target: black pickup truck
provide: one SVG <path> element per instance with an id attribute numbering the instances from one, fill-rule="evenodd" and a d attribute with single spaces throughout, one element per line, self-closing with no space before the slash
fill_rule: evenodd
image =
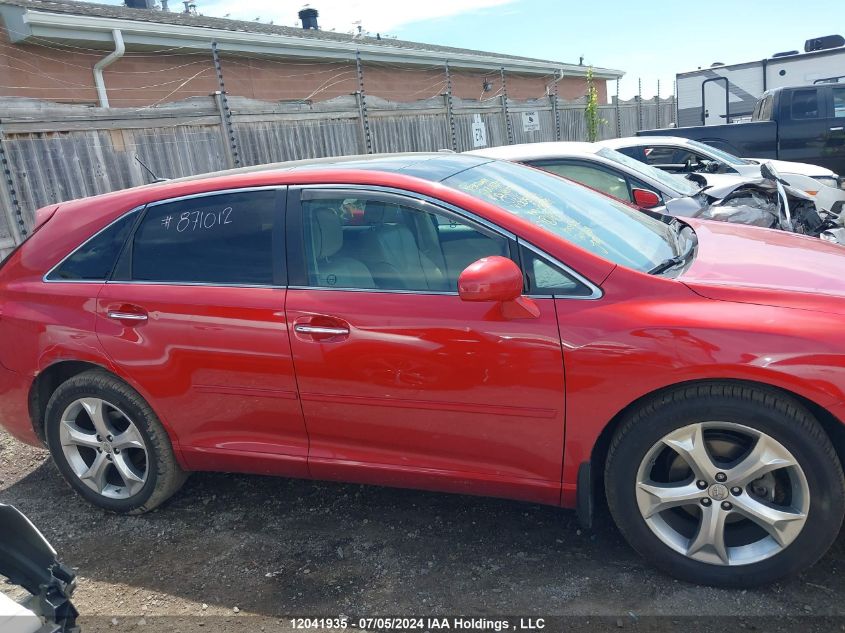
<path id="1" fill-rule="evenodd" d="M 765 92 L 757 102 L 750 122 L 723 125 L 670 128 L 642 131 L 637 135 L 655 135 L 684 137 L 700 141 L 742 157 L 755 158 L 768 158 L 813 164 L 830 169 L 841 175 L 845 175 L 845 84 L 821 84 L 812 86 L 779 88 Z"/>

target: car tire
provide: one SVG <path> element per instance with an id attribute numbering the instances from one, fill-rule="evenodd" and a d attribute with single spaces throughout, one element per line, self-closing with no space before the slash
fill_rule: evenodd
<path id="1" fill-rule="evenodd" d="M 765 584 L 807 569 L 824 555 L 838 535 L 845 511 L 845 480 L 839 459 L 821 425 L 799 401 L 778 391 L 738 384 L 708 383 L 673 390 L 655 397 L 625 416 L 612 439 L 605 466 L 605 491 L 612 518 L 630 545 L 651 563 L 681 580 L 722 587 L 748 587 Z"/>
<path id="2" fill-rule="evenodd" d="M 94 505 L 114 513 L 141 514 L 152 510 L 167 500 L 182 486 L 188 475 L 177 463 L 169 436 L 148 403 L 133 389 L 115 376 L 103 370 L 91 370 L 74 376 L 59 386 L 48 401 L 45 417 L 45 431 L 48 448 L 60 472 L 72 488 Z"/>

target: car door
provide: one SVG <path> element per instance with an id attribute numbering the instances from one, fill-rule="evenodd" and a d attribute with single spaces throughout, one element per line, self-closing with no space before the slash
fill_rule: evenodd
<path id="1" fill-rule="evenodd" d="M 780 114 L 778 128 L 778 158 L 782 160 L 815 163 L 826 167 L 825 148 L 829 134 L 828 103 L 830 96 L 827 87 L 813 86 L 782 92 L 780 99 Z"/>
<path id="2" fill-rule="evenodd" d="M 538 297 L 539 318 L 505 320 L 497 305 L 462 302 L 457 293 L 457 277 L 471 259 L 494 254 L 519 259 L 515 238 L 460 213 L 407 195 L 357 188 L 308 187 L 289 190 L 288 261 L 291 282 L 286 305 L 298 386 L 310 439 L 309 468 L 314 477 L 503 495 L 556 503 L 560 490 L 565 396 L 562 354 L 552 297 Z M 347 209 L 363 209 L 362 217 Z"/>
<path id="3" fill-rule="evenodd" d="M 110 281 L 105 284 L 97 299 L 97 335 L 106 352 L 142 390 L 171 432 L 190 468 L 250 471 L 307 476 L 307 436 L 297 395 L 284 309 L 285 285 L 283 223 L 285 188 L 260 188 L 203 194 L 148 205 L 121 256 Z"/>
<path id="4" fill-rule="evenodd" d="M 829 115 L 827 122 L 827 135 L 823 157 L 819 164 L 832 170 L 840 175 L 845 177 L 845 86 L 830 86 L 831 95 Z"/>

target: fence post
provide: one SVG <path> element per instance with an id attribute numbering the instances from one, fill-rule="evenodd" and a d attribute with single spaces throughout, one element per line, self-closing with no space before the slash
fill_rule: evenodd
<path id="1" fill-rule="evenodd" d="M 362 127 L 365 151 L 368 154 L 372 154 L 373 150 L 370 126 L 369 125 L 364 86 L 364 78 L 361 60 L 360 51 L 356 48 L 356 68 L 358 83 L 358 89 L 356 96 L 360 119 Z"/>
<path id="2" fill-rule="evenodd" d="M 677 81 L 675 80 L 673 84 L 672 106 L 673 120 L 673 126 L 678 128 L 678 109 L 677 96 L 678 92 L 677 87 Z"/>
<path id="3" fill-rule="evenodd" d="M 655 97 L 656 109 L 656 127 L 659 128 L 661 127 L 660 114 L 661 105 L 660 98 L 660 81 L 658 78 L 657 83 L 657 93 Z"/>
<path id="4" fill-rule="evenodd" d="M 561 130 L 560 115 L 558 105 L 558 71 L 555 71 L 553 78 L 553 88 L 550 97 L 555 128 L 555 139 L 560 142 L 561 139 Z"/>
<path id="5" fill-rule="evenodd" d="M 641 77 L 638 81 L 637 108 L 637 131 L 643 130 L 642 96 L 642 82 Z"/>
<path id="6" fill-rule="evenodd" d="M 616 124 L 616 137 L 621 139 L 622 135 L 622 124 L 621 120 L 620 97 L 620 78 L 617 76 L 616 85 L 615 114 Z"/>
<path id="7" fill-rule="evenodd" d="M 502 91 L 501 99 L 502 101 L 502 111 L 506 126 L 507 141 L 509 145 L 514 143 L 513 132 L 509 116 L 508 105 L 508 99 L 504 67 L 500 67 L 500 72 Z"/>
<path id="8" fill-rule="evenodd" d="M 218 82 L 219 90 L 213 94 L 221 119 L 222 129 L 226 138 L 225 146 L 227 151 L 227 157 L 230 167 L 240 167 L 241 163 L 240 154 L 232 122 L 232 115 L 228 102 L 220 60 L 218 51 L 217 42 L 213 41 L 211 45 L 214 64 Z"/>
<path id="9" fill-rule="evenodd" d="M 451 140 L 452 150 L 456 152 L 458 151 L 456 128 L 453 111 L 451 74 L 448 59 L 445 62 L 446 88 L 446 93 L 445 97 L 446 105 L 446 109 Z"/>
<path id="10" fill-rule="evenodd" d="M 3 206 L 10 234 L 15 245 L 19 244 L 26 238 L 28 231 L 23 217 L 22 210 L 15 187 L 8 154 L 5 147 L 5 134 L 0 126 L 0 166 L 2 166 L 2 177 L 0 177 L 0 202 Z"/>

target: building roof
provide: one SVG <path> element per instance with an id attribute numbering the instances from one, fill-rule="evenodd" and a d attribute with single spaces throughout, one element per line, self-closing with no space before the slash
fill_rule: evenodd
<path id="1" fill-rule="evenodd" d="M 359 51 L 363 58 L 400 63 L 430 64 L 447 60 L 456 67 L 495 69 L 502 67 L 509 71 L 548 74 L 557 70 L 565 76 L 583 76 L 589 67 L 561 62 L 393 39 L 348 34 L 173 12 L 140 9 L 67 0 L 0 0 L 0 14 L 4 19 L 12 42 L 48 40 L 98 43 L 106 49 L 112 40 L 111 31 L 119 28 L 128 48 L 150 46 L 183 46 L 187 48 L 207 48 L 210 41 L 217 41 L 220 50 L 236 50 L 273 55 L 348 58 Z M 623 75 L 622 71 L 593 67 L 594 77 L 601 79 L 614 79 Z"/>

